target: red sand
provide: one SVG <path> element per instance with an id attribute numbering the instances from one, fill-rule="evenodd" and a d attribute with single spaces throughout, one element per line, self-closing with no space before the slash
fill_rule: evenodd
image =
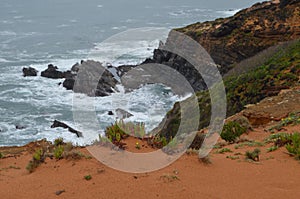
<path id="1" fill-rule="evenodd" d="M 300 163 L 285 153 L 285 147 L 273 152 L 267 154 L 266 149 L 272 145 L 259 147 L 262 152 L 259 162 L 250 162 L 246 161 L 243 154 L 247 150 L 252 150 L 256 147 L 248 147 L 239 149 L 235 149 L 233 144 L 225 147 L 231 149 L 234 153 L 216 154 L 216 149 L 210 153 L 210 159 L 213 164 L 205 164 L 199 161 L 197 155 L 184 155 L 174 163 L 167 167 L 161 170 L 149 173 L 141 174 L 133 174 L 120 172 L 109 168 L 94 159 L 68 160 L 52 160 L 47 158 L 45 163 L 38 167 L 31 175 L 25 168 L 32 156 L 28 149 L 18 156 L 6 158 L 0 160 L 0 194 L 4 199 L 37 198 L 74 198 L 78 199 L 91 198 L 132 198 L 240 198 L 299 198 L 300 170 Z M 257 140 L 262 140 L 270 134 L 259 128 L 249 134 L 248 137 Z M 242 153 L 237 160 L 232 160 L 225 157 L 229 155 L 233 155 L 238 152 Z M 287 128 L 288 131 L 294 131 L 300 129 L 300 125 Z M 92 179 L 88 181 L 83 178 L 87 175 L 91 175 Z M 56 191 L 65 190 L 60 195 L 56 195 Z M 81 151 L 87 154 L 89 153 L 84 147 Z M 12 152 L 19 149 L 8 149 Z M 132 139 L 130 143 L 136 143 Z M 136 150 L 132 146 L 131 151 Z"/>

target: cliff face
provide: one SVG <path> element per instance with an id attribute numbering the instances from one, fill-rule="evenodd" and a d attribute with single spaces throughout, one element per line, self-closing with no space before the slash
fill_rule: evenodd
<path id="1" fill-rule="evenodd" d="M 230 69 L 228 66 L 253 56 L 259 52 L 282 41 L 287 41 L 299 38 L 300 34 L 300 0 L 281 0 L 281 2 L 277 1 L 258 3 L 247 9 L 241 11 L 231 17 L 223 19 L 218 19 L 212 22 L 196 23 L 176 30 L 188 35 L 201 44 L 208 52 L 216 63 L 216 64 L 221 65 L 223 75 Z"/>

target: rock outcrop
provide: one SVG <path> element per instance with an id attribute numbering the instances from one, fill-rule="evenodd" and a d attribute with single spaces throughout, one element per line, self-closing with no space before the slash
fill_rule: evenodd
<path id="1" fill-rule="evenodd" d="M 89 60 L 87 61 L 83 61 L 79 64 L 74 65 L 71 70 L 72 75 L 67 76 L 63 84 L 64 87 L 69 90 L 73 90 L 74 92 L 87 94 L 89 96 L 107 96 L 114 92 L 114 90 L 117 90 L 116 86 L 118 82 L 114 77 L 112 73 L 109 71 L 99 62 Z"/>
<path id="2" fill-rule="evenodd" d="M 201 23 L 196 23 L 183 28 L 175 29 L 188 35 L 201 44 L 211 56 L 215 62 L 217 64 L 221 66 L 221 73 L 225 73 L 230 69 L 230 65 L 237 63 L 256 54 L 261 51 L 280 42 L 292 40 L 300 37 L 300 0 L 283 0 L 279 1 L 270 1 L 256 4 L 249 8 L 243 10 L 231 17 L 225 19 L 221 18 L 214 21 Z"/>
<path id="3" fill-rule="evenodd" d="M 186 34 L 202 45 L 216 63 L 221 74 L 224 75 L 235 66 L 233 65 L 253 56 L 262 51 L 281 42 L 293 40 L 300 37 L 300 1 L 296 0 L 283 0 L 279 1 L 273 1 L 258 3 L 247 9 L 242 10 L 233 16 L 228 18 L 222 18 L 212 21 L 201 23 L 197 23 L 181 28 L 174 30 Z M 206 86 L 200 74 L 196 71 L 194 66 L 186 60 L 179 56 L 171 52 L 164 51 L 163 48 L 155 49 L 153 58 L 147 60 L 143 63 L 155 63 L 167 65 L 181 73 L 189 82 L 195 91 L 205 90 Z M 169 45 L 167 40 L 166 45 Z"/>
<path id="4" fill-rule="evenodd" d="M 51 64 L 49 64 L 47 69 L 41 72 L 41 76 L 44 77 L 48 78 L 57 79 L 66 78 L 72 76 L 72 75 L 71 71 L 61 72 L 63 71 L 58 71 L 58 67 Z"/>
<path id="5" fill-rule="evenodd" d="M 57 128 L 59 127 L 67 129 L 72 133 L 76 134 L 78 138 L 79 137 L 83 137 L 83 136 L 82 132 L 76 130 L 64 123 L 59 121 L 55 120 L 51 126 L 51 128 Z"/>
<path id="6" fill-rule="evenodd" d="M 24 77 L 29 76 L 37 76 L 38 70 L 37 70 L 34 68 L 30 67 L 26 68 L 25 67 L 22 69 L 23 75 Z"/>

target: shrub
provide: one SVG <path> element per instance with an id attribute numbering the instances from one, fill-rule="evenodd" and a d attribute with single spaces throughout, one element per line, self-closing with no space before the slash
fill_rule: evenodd
<path id="1" fill-rule="evenodd" d="M 72 143 L 71 142 L 67 142 L 64 146 L 64 151 L 71 151 L 74 147 Z"/>
<path id="2" fill-rule="evenodd" d="M 255 161 L 259 161 L 259 155 L 261 151 L 259 150 L 261 149 L 255 148 L 257 149 L 253 149 L 255 150 L 251 152 L 250 151 L 246 151 L 245 155 L 247 159 L 249 159 Z"/>
<path id="3" fill-rule="evenodd" d="M 3 153 L 0 153 L 0 159 L 4 158 L 4 157 Z"/>
<path id="4" fill-rule="evenodd" d="M 65 144 L 64 143 L 63 138 L 60 137 L 60 138 L 55 139 L 54 142 L 54 146 L 57 146 Z"/>
<path id="5" fill-rule="evenodd" d="M 36 150 L 36 151 L 33 155 L 33 159 L 37 161 L 41 161 L 43 153 L 43 150 L 41 149 L 40 149 Z"/>
<path id="6" fill-rule="evenodd" d="M 271 131 L 275 129 L 279 131 L 282 130 L 283 127 L 290 125 L 296 125 L 300 124 L 300 112 L 292 112 L 294 113 L 290 113 L 288 117 L 284 118 L 281 119 L 280 123 L 270 128 L 269 131 Z"/>
<path id="7" fill-rule="evenodd" d="M 26 167 L 26 168 L 31 174 L 43 161 L 44 163 L 45 155 L 45 151 L 44 153 L 43 149 L 40 149 L 36 150 L 34 154 L 33 155 L 32 161 L 31 159 Z"/>
<path id="8" fill-rule="evenodd" d="M 85 178 L 84 179 L 88 181 L 92 179 L 92 176 L 91 175 L 87 175 L 83 177 Z"/>
<path id="9" fill-rule="evenodd" d="M 55 148 L 53 154 L 54 152 L 54 157 L 57 159 L 62 159 L 63 157 L 64 147 L 60 145 L 59 146 Z"/>
<path id="10" fill-rule="evenodd" d="M 295 158 L 299 160 L 300 158 L 300 133 L 295 133 L 290 136 L 291 143 L 287 144 L 286 147 L 286 148 L 290 154 L 292 154 Z"/>
<path id="11" fill-rule="evenodd" d="M 221 134 L 221 138 L 228 142 L 232 143 L 244 133 L 248 130 L 244 127 L 242 127 L 239 123 L 232 121 L 230 121 L 226 124 L 225 124 Z"/>

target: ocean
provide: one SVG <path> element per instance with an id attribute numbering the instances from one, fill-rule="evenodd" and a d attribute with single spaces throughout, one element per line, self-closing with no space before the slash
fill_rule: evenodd
<path id="1" fill-rule="evenodd" d="M 60 70 L 70 69 L 73 64 L 90 58 L 91 51 L 96 48 L 101 48 L 102 53 L 113 50 L 121 55 L 115 61 L 107 56 L 92 57 L 98 61 L 115 65 L 130 64 L 137 64 L 152 55 L 153 49 L 157 48 L 159 41 L 167 37 L 167 31 L 161 33 L 161 37 L 150 40 L 141 40 L 133 41 L 129 49 L 128 44 L 110 44 L 108 39 L 113 36 L 132 29 L 150 27 L 170 29 L 187 25 L 196 22 L 201 22 L 218 18 L 231 16 L 240 9 L 248 7 L 258 0 L 232 0 L 228 1 L 218 0 L 207 1 L 203 0 L 154 0 L 150 1 L 142 0 L 113 0 L 109 1 L 99 0 L 25 0 L 1 0 L 0 5 L 0 138 L 0 146 L 23 145 L 34 140 L 45 138 L 51 141 L 58 137 L 62 137 L 67 141 L 80 145 L 90 144 L 98 136 L 78 138 L 64 129 L 50 129 L 52 122 L 56 119 L 75 127 L 72 110 L 73 92 L 68 91 L 58 84 L 64 80 L 56 80 L 39 77 L 22 77 L 22 68 L 30 66 L 42 71 L 51 63 L 58 66 Z M 114 122 L 116 118 L 106 113 L 117 108 L 122 108 L 135 115 L 128 120 L 146 123 L 147 130 L 154 128 L 162 119 L 167 111 L 172 108 L 173 104 L 182 98 L 173 94 L 170 88 L 160 85 L 148 85 L 129 93 L 123 93 L 121 85 L 119 91 L 107 97 L 100 97 L 95 99 L 95 108 L 99 126 L 99 133 L 103 133 L 105 127 Z M 16 130 L 16 126 L 23 127 Z"/>

